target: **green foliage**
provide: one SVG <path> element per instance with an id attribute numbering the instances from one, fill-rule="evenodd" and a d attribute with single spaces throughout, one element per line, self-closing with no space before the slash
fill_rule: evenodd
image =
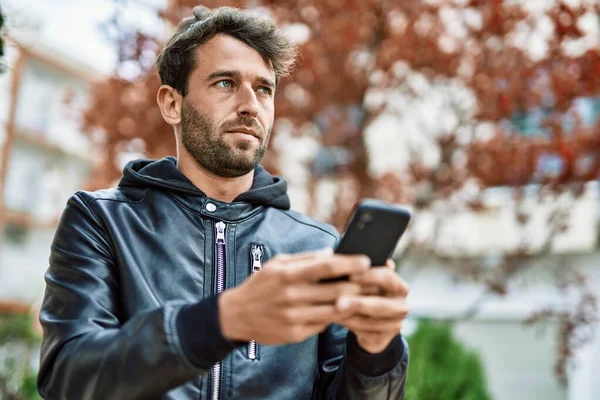
<path id="1" fill-rule="evenodd" d="M 476 353 L 468 350 L 453 337 L 451 325 L 426 321 L 422 321 L 415 333 L 407 339 L 410 346 L 410 365 L 407 383 L 405 400 L 490 400 L 491 398 L 487 391 L 484 370 L 481 361 Z"/>
<path id="2" fill-rule="evenodd" d="M 26 374 L 23 380 L 21 389 L 20 394 L 21 399 L 26 400 L 36 400 L 41 399 L 37 389 L 37 374 L 33 371 L 29 370 Z"/>
<path id="3" fill-rule="evenodd" d="M 34 331 L 32 323 L 32 317 L 28 314 L 18 314 L 14 315 L 0 315 L 0 345 L 12 341 L 18 341 L 33 344 L 38 343 L 40 339 L 39 335 Z"/>
<path id="4" fill-rule="evenodd" d="M 32 352 L 39 342 L 41 337 L 34 331 L 32 315 L 26 314 L 0 315 L 0 399 L 21 400 L 40 400 L 36 384 L 37 374 L 29 366 L 29 362 Z"/>

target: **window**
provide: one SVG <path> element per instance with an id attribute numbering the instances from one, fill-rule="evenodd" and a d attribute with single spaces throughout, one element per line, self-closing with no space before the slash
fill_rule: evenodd
<path id="1" fill-rule="evenodd" d="M 16 126 L 26 131 L 33 131 L 37 133 L 43 133 L 50 124 L 53 110 L 59 100 L 59 83 L 62 77 L 57 73 L 35 61 L 30 61 L 25 64 L 22 77 L 18 99 L 16 121 Z"/>
<path id="2" fill-rule="evenodd" d="M 42 221 L 48 221 L 60 214 L 66 203 L 68 197 L 80 188 L 89 170 L 89 166 L 85 161 L 56 152 L 51 152 L 39 147 L 17 140 L 11 156 L 7 173 L 5 195 L 5 205 L 7 209 L 25 213 Z"/>

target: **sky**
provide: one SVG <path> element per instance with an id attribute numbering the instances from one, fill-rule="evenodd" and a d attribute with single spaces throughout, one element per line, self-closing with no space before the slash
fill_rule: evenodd
<path id="1" fill-rule="evenodd" d="M 39 40 L 53 47 L 58 46 L 66 53 L 78 60 L 93 67 L 103 73 L 111 73 L 116 62 L 116 56 L 115 51 L 98 26 L 109 19 L 114 11 L 114 0 L 0 0 L 4 14 L 6 14 L 9 32 L 15 32 L 16 35 L 33 33 L 36 25 L 39 30 Z M 125 15 L 130 18 L 136 18 L 142 26 L 151 27 L 156 19 L 150 10 L 160 7 L 166 0 L 135 0 L 139 3 L 148 4 L 151 8 L 141 10 L 130 7 Z"/>

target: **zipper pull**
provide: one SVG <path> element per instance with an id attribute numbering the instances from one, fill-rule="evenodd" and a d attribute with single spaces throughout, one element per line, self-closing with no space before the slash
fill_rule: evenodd
<path id="1" fill-rule="evenodd" d="M 224 222 L 220 221 L 216 224 L 217 235 L 216 242 L 219 244 L 224 244 L 225 242 L 225 228 L 226 226 Z"/>
<path id="2" fill-rule="evenodd" d="M 262 258 L 263 250 L 261 246 L 257 245 L 252 245 L 251 249 L 252 259 L 253 259 L 252 266 L 252 273 L 255 273 L 261 270 L 262 266 L 262 261 L 261 263 Z"/>

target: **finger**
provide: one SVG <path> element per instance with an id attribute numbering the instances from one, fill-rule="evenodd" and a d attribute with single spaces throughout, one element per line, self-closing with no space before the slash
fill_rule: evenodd
<path id="1" fill-rule="evenodd" d="M 308 324 L 301 326 L 297 326 L 291 329 L 290 334 L 291 336 L 287 338 L 290 339 L 292 343 L 297 343 L 305 340 L 312 336 L 316 335 L 324 331 L 330 323 L 325 324 L 321 323 L 319 324 Z"/>
<path id="2" fill-rule="evenodd" d="M 381 295 L 383 294 L 381 289 L 377 286 L 373 285 L 359 285 L 360 289 L 360 293 L 359 294 L 364 296 L 375 295 Z"/>
<path id="3" fill-rule="evenodd" d="M 381 289 L 376 286 L 362 286 L 358 284 L 350 282 L 337 282 L 333 283 L 311 283 L 294 285 L 286 289 L 281 303 L 291 305 L 310 304 L 314 305 L 319 304 L 334 304 L 340 296 L 355 296 L 382 295 Z"/>
<path id="4" fill-rule="evenodd" d="M 390 269 L 394 271 L 396 270 L 396 264 L 394 260 L 392 259 L 388 259 L 385 266 Z"/>
<path id="5" fill-rule="evenodd" d="M 333 250 L 330 248 L 325 248 L 317 250 L 288 254 L 279 254 L 278 256 L 281 261 L 285 261 L 287 263 L 294 263 L 304 261 L 310 259 L 322 257 L 328 257 L 333 254 Z"/>
<path id="6" fill-rule="evenodd" d="M 374 296 L 369 296 L 351 297 L 341 296 L 336 303 L 336 307 L 339 312 L 347 312 L 349 309 L 354 314 L 383 319 L 387 318 L 391 319 L 400 317 L 404 318 L 409 314 L 410 310 L 408 305 L 400 298 L 393 298 Z"/>
<path id="7" fill-rule="evenodd" d="M 313 306 L 302 306 L 291 308 L 285 311 L 284 318 L 286 323 L 293 324 L 305 324 L 309 325 L 318 324 L 331 324 L 338 318 L 345 318 L 349 316 L 349 311 L 343 312 L 338 311 L 334 305 L 317 305 Z"/>
<path id="8" fill-rule="evenodd" d="M 285 289 L 284 296 L 284 303 L 292 305 L 307 304 L 317 304 L 326 303 L 333 304 L 341 296 L 350 296 L 359 295 L 363 289 L 359 284 L 348 282 L 336 282 L 334 283 L 310 283 L 293 285 Z"/>
<path id="9" fill-rule="evenodd" d="M 408 294 L 409 288 L 408 284 L 392 269 L 381 267 L 374 268 L 371 268 L 363 273 L 354 275 L 350 277 L 350 281 L 363 285 L 376 286 L 381 288 L 389 295 L 405 296 Z"/>
<path id="10" fill-rule="evenodd" d="M 321 257 L 303 260 L 287 267 L 283 272 L 285 279 L 289 282 L 314 282 L 325 279 L 341 277 L 346 275 L 355 274 L 368 269 L 370 265 L 370 259 L 363 255 L 335 255 L 328 257 Z"/>
<path id="11" fill-rule="evenodd" d="M 390 319 L 380 319 L 361 316 L 352 316 L 337 322 L 341 325 L 354 332 L 394 332 L 399 333 L 402 327 L 402 318 Z"/>

